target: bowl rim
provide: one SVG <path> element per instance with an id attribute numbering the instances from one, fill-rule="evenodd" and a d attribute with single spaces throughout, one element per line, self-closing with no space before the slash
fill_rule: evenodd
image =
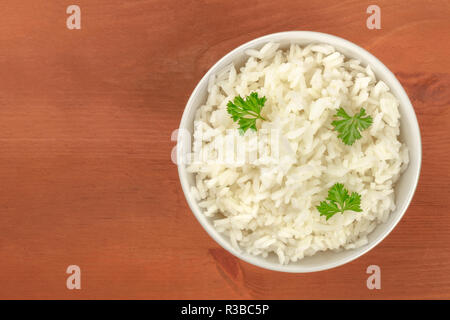
<path id="1" fill-rule="evenodd" d="M 364 246 L 353 254 L 318 266 L 302 266 L 295 263 L 284 264 L 272 263 L 261 257 L 237 251 L 230 243 L 220 236 L 218 231 L 209 223 L 206 217 L 197 206 L 197 202 L 193 198 L 190 192 L 187 177 L 186 167 L 181 160 L 182 155 L 180 146 L 181 140 L 181 130 L 178 131 L 176 154 L 178 173 L 184 195 L 193 214 L 209 236 L 223 248 L 236 257 L 255 266 L 270 270 L 291 273 L 305 273 L 323 271 L 344 265 L 360 257 L 372 249 L 388 236 L 397 225 L 405 213 L 410 204 L 417 187 L 421 169 L 422 159 L 422 146 L 420 129 L 414 109 L 402 85 L 393 73 L 376 57 L 366 50 L 352 42 L 337 36 L 325 33 L 313 31 L 285 31 L 265 35 L 244 43 L 227 53 L 214 64 L 208 70 L 197 84 L 190 96 L 182 114 L 179 129 L 186 128 L 187 119 L 191 109 L 194 107 L 193 102 L 205 81 L 206 83 L 217 67 L 230 57 L 249 48 L 272 41 L 278 41 L 291 38 L 293 40 L 304 39 L 308 41 L 336 45 L 343 47 L 365 58 L 371 66 L 375 64 L 380 72 L 390 79 L 390 86 L 394 85 L 400 94 L 399 101 L 412 113 L 411 130 L 417 132 L 418 142 L 417 150 L 418 162 L 417 168 L 414 174 L 414 183 L 410 185 L 406 199 L 403 203 L 401 210 L 397 215 L 390 227 L 386 228 L 378 237 Z"/>

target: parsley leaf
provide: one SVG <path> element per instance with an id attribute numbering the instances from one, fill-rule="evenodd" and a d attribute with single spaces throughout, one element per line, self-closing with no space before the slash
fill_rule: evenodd
<path id="1" fill-rule="evenodd" d="M 316 207 L 320 213 L 320 216 L 326 216 L 326 220 L 327 220 L 337 213 L 344 213 L 344 211 L 349 210 L 357 212 L 363 212 L 360 206 L 361 196 L 357 192 L 353 192 L 349 196 L 348 190 L 344 188 L 343 184 L 337 183 L 330 188 L 328 192 L 328 196 L 325 201 L 320 202 L 320 205 Z"/>
<path id="2" fill-rule="evenodd" d="M 360 113 L 353 116 L 349 116 L 342 107 L 338 109 L 336 116 L 344 119 L 340 120 L 336 120 L 331 123 L 339 133 L 338 137 L 341 138 L 344 143 L 348 145 L 352 145 L 355 141 L 361 138 L 360 131 L 367 129 L 372 123 L 372 117 L 368 116 L 364 117 L 365 113 L 365 109 L 361 107 Z"/>
<path id="3" fill-rule="evenodd" d="M 256 123 L 257 119 L 265 120 L 261 115 L 261 110 L 264 105 L 266 101 L 266 97 L 259 98 L 257 92 L 253 92 L 244 99 L 240 96 L 235 97 L 233 102 L 229 101 L 227 105 L 227 110 L 234 122 L 238 121 L 240 134 L 244 134 L 249 128 L 257 132 Z"/>

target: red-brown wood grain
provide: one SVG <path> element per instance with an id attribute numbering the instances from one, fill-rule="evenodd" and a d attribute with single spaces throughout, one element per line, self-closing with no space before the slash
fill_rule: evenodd
<path id="1" fill-rule="evenodd" d="M 450 41 L 450 3 L 446 1 L 330 1 L 270 0 L 266 1 L 84 0 L 59 1 L 35 0 L 2 0 L 0 6 L 0 298 L 53 298 L 224 299 L 253 298 L 276 299 L 354 298 L 369 299 L 450 298 L 450 163 L 448 159 L 450 144 Z M 190 212 L 179 184 L 176 167 L 170 158 L 172 148 L 171 133 L 178 126 L 185 103 L 196 84 L 211 65 L 234 47 L 264 34 L 288 30 L 313 30 L 339 35 L 367 49 L 387 65 L 397 76 L 412 100 L 422 132 L 423 160 L 420 182 L 410 207 L 397 227 L 379 246 L 355 261 L 332 270 L 309 274 L 286 274 L 264 270 L 242 262 L 225 251 L 208 236 Z M 372 264 L 380 265 L 382 272 L 382 289 L 370 291 L 366 286 L 366 267 Z M 82 13 L 82 30 L 66 29 L 66 7 L 72 4 L 80 5 Z M 66 289 L 66 267 L 72 264 L 80 265 L 82 274 L 82 290 Z M 381 7 L 381 30 L 366 29 L 366 9 L 372 3 Z"/>

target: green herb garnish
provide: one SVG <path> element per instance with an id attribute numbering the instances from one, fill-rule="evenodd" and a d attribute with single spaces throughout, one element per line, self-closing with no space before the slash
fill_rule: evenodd
<path id="1" fill-rule="evenodd" d="M 261 110 L 264 105 L 266 101 L 266 97 L 259 98 L 257 92 L 253 92 L 244 99 L 240 96 L 236 96 L 234 99 L 234 103 L 230 100 L 227 105 L 227 110 L 230 115 L 235 123 L 237 120 L 240 127 L 239 130 L 242 135 L 246 132 L 249 128 L 257 132 L 256 123 L 257 119 L 265 120 L 261 115 Z"/>
<path id="2" fill-rule="evenodd" d="M 327 198 L 328 202 L 324 201 L 320 202 L 320 205 L 316 207 L 320 213 L 320 216 L 326 216 L 326 220 L 327 220 L 337 213 L 344 213 L 344 211 L 349 210 L 357 212 L 361 212 L 362 210 L 360 206 L 361 195 L 353 191 L 349 196 L 348 190 L 344 188 L 343 184 L 336 183 L 329 189 Z"/>
<path id="3" fill-rule="evenodd" d="M 338 109 L 336 116 L 344 118 L 341 120 L 336 120 L 331 123 L 339 133 L 338 137 L 341 138 L 344 143 L 348 145 L 352 145 L 355 141 L 361 138 L 361 134 L 360 131 L 367 129 L 372 123 L 372 117 L 368 116 L 364 117 L 365 113 L 365 109 L 361 107 L 360 113 L 353 116 L 349 116 L 342 107 Z"/>

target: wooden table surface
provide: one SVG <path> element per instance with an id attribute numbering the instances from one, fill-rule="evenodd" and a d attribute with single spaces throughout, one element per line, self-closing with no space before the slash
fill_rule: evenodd
<path id="1" fill-rule="evenodd" d="M 0 298 L 45 298 L 232 299 L 401 298 L 450 298 L 450 164 L 448 158 L 450 146 L 450 57 L 450 1 L 331 1 L 269 0 L 265 1 L 85 0 L 57 1 L 31 0 L 2 0 L 0 13 Z M 233 48 L 258 36 L 286 30 L 314 30 L 341 36 L 370 51 L 394 72 L 406 90 L 414 106 L 422 132 L 423 160 L 420 182 L 412 203 L 399 225 L 379 246 L 355 261 L 331 270 L 309 274 L 286 274 L 264 270 L 241 261 L 225 251 L 209 237 L 196 220 L 188 207 L 179 183 L 176 167 L 171 161 L 171 133 L 178 126 L 184 106 L 195 85 L 212 64 Z M 75 3 L 81 7 L 81 30 L 68 30 L 66 26 L 66 7 Z M 373 263 L 381 267 L 382 290 L 368 290 L 366 268 Z M 82 290 L 66 289 L 66 268 L 70 265 L 80 265 Z M 366 28 L 367 8 L 372 3 L 381 7 L 381 31 Z"/>

